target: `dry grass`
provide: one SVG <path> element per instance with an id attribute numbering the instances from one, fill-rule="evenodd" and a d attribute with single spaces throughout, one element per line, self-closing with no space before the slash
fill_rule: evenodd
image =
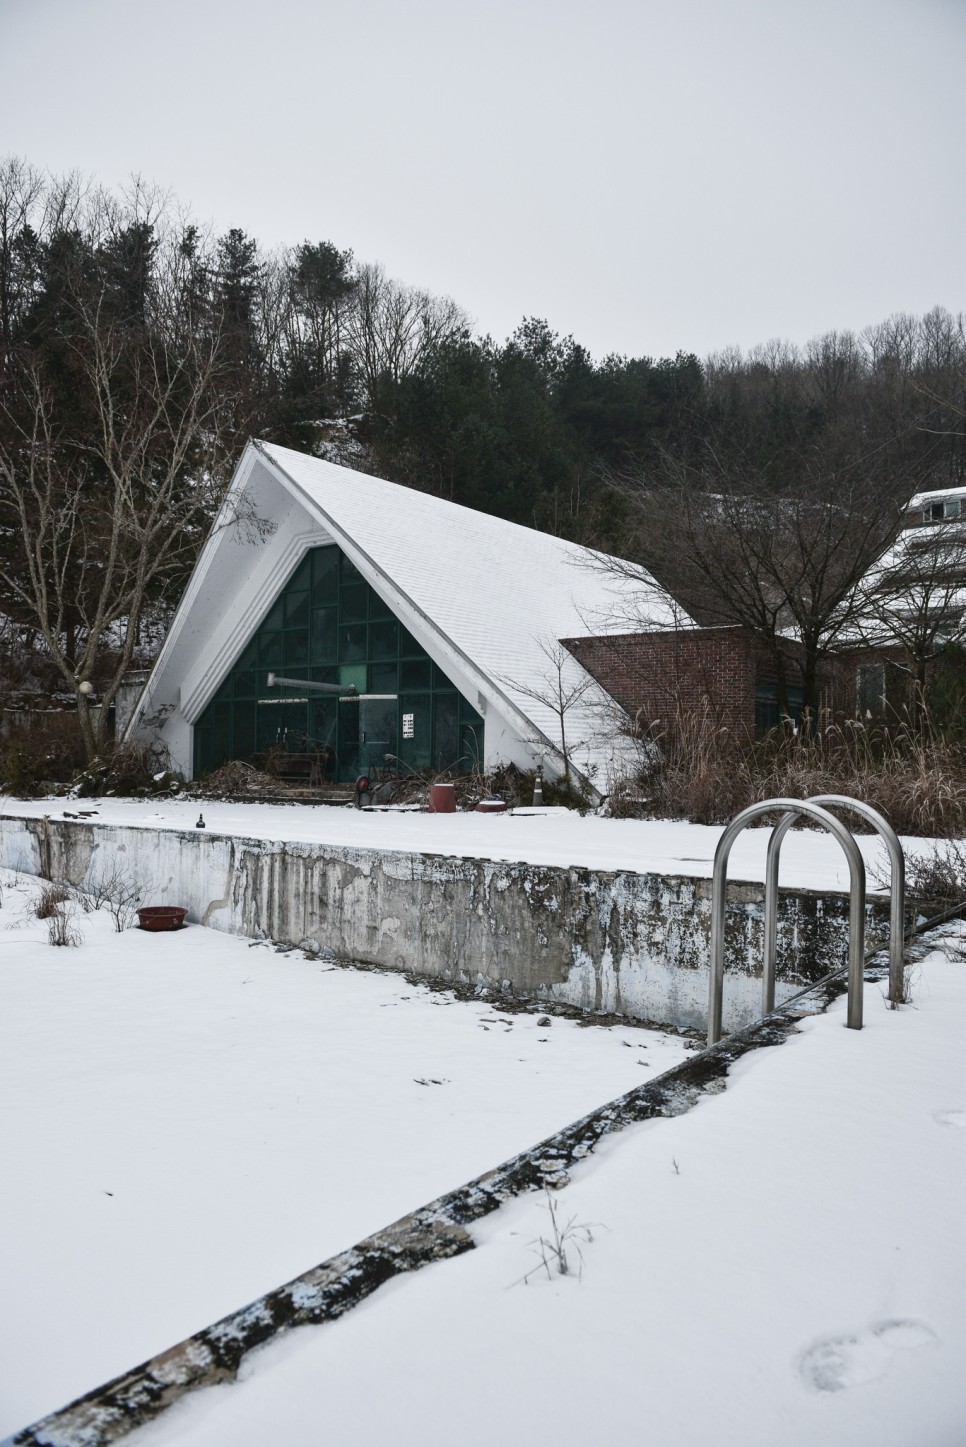
<path id="1" fill-rule="evenodd" d="M 877 808 L 900 834 L 947 838 L 966 832 L 966 755 L 961 747 L 942 741 L 920 741 L 907 729 L 870 728 L 855 720 L 840 725 L 823 718 L 812 733 L 786 733 L 776 730 L 759 740 L 721 728 L 709 709 L 651 726 L 647 736 L 654 761 L 640 783 L 641 813 L 711 824 L 725 823 L 744 807 L 772 797 L 808 798 L 818 794 L 839 793 L 858 798 Z"/>
<path id="2" fill-rule="evenodd" d="M 81 945 L 82 937 L 76 923 L 77 911 L 77 902 L 69 886 L 62 883 L 47 883 L 42 888 L 32 908 L 36 918 L 47 923 L 49 944 L 53 946 L 64 947 Z"/>
<path id="3" fill-rule="evenodd" d="M 66 885 L 58 883 L 48 883 L 41 889 L 34 906 L 34 914 L 38 920 L 49 920 L 58 914 L 61 906 L 71 898 L 70 891 Z"/>

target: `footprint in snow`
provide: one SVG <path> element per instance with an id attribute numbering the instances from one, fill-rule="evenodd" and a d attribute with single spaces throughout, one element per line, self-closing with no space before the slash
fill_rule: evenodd
<path id="1" fill-rule="evenodd" d="M 893 1367 L 895 1353 L 940 1344 L 937 1335 L 925 1323 L 900 1319 L 876 1323 L 866 1331 L 824 1339 L 810 1348 L 801 1358 L 799 1372 L 806 1386 L 819 1392 L 835 1392 L 879 1379 L 887 1375 Z"/>
<path id="2" fill-rule="evenodd" d="M 966 1110 L 958 1109 L 935 1111 L 933 1118 L 939 1125 L 966 1128 Z"/>

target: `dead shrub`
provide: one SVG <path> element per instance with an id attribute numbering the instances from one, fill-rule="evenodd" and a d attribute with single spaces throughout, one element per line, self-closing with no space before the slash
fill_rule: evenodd
<path id="1" fill-rule="evenodd" d="M 168 795 L 181 792 L 182 783 L 171 768 L 170 757 L 163 745 L 129 741 L 123 741 L 113 745 L 103 758 L 95 760 L 73 779 L 71 793 L 76 797 L 131 797 Z"/>
<path id="2" fill-rule="evenodd" d="M 771 754 L 762 782 L 765 792 L 760 797 L 776 795 L 803 797 L 823 793 L 840 793 L 859 798 L 877 808 L 900 834 L 934 837 L 950 836 L 966 831 L 966 762 L 961 749 L 942 740 L 920 740 L 908 728 L 867 727 L 857 719 L 838 726 L 823 719 L 813 732 L 784 739 L 777 748 L 764 740 L 758 747 L 765 757 Z"/>
<path id="3" fill-rule="evenodd" d="M 5 790 L 17 797 L 30 798 L 49 792 L 50 784 L 67 782 L 83 764 L 85 755 L 76 715 L 73 711 L 38 710 L 34 713 L 17 715 L 17 720 L 0 739 L 0 783 Z"/>
<path id="4" fill-rule="evenodd" d="M 939 844 L 931 851 L 914 854 L 907 857 L 906 876 L 907 891 L 913 897 L 945 910 L 966 902 L 966 843 L 956 840 L 948 840 Z"/>
<path id="5" fill-rule="evenodd" d="M 71 898 L 70 892 L 67 886 L 61 883 L 48 883 L 42 887 L 34 906 L 34 914 L 38 920 L 51 920 L 58 912 L 61 906 Z"/>
<path id="6" fill-rule="evenodd" d="M 661 817 L 686 818 L 705 825 L 723 822 L 755 799 L 754 779 L 750 770 L 747 741 L 720 723 L 709 704 L 692 713 L 677 709 L 669 717 L 646 724 L 641 733 L 648 761 L 640 779 L 641 812 Z M 634 812 L 627 796 L 632 792 L 625 789 L 619 809 L 626 817 Z"/>
<path id="7" fill-rule="evenodd" d="M 86 913 L 106 908 L 114 923 L 115 929 L 119 933 L 133 926 L 141 900 L 151 894 L 151 887 L 142 885 L 128 869 L 114 858 L 90 880 L 80 898 L 81 905 Z"/>
<path id="8" fill-rule="evenodd" d="M 78 947 L 82 942 L 82 935 L 76 923 L 77 908 L 76 901 L 69 897 L 58 905 L 47 921 L 48 929 L 48 941 L 50 945 L 58 947 Z"/>
<path id="9" fill-rule="evenodd" d="M 265 792 L 277 796 L 279 787 L 278 778 L 242 760 L 232 760 L 225 763 L 211 774 L 186 786 L 186 792 L 195 797 L 216 800 L 256 798 Z"/>
<path id="10" fill-rule="evenodd" d="M 47 923 L 49 944 L 60 947 L 77 946 L 83 941 L 76 923 L 77 913 L 77 902 L 71 889 L 66 883 L 54 882 L 43 885 L 33 905 L 33 912 L 36 918 Z"/>
<path id="11" fill-rule="evenodd" d="M 861 799 L 879 810 L 900 834 L 947 838 L 966 832 L 966 756 L 960 747 L 940 739 L 920 739 L 908 728 L 867 727 L 860 719 L 838 724 L 823 715 L 814 728 L 796 731 L 776 729 L 759 739 L 722 727 L 709 708 L 648 725 L 643 734 L 652 758 L 636 786 L 642 815 L 686 819 L 705 824 L 723 824 L 745 807 L 772 797 L 808 798 L 820 794 L 844 794 Z M 625 804 L 623 813 L 635 812 Z"/>

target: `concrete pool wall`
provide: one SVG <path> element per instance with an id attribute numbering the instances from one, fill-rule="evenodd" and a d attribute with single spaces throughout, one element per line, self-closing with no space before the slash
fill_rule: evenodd
<path id="1" fill-rule="evenodd" d="M 679 1027 L 706 1028 L 711 881 L 696 877 L 543 866 L 432 854 L 261 840 L 208 831 L 125 826 L 38 817 L 0 816 L 0 865 L 86 888 L 136 882 L 142 903 L 186 906 L 189 921 L 250 938 L 264 938 L 371 965 L 411 971 L 442 981 L 458 981 L 525 997 Z M 845 961 L 849 902 L 845 894 L 783 889 L 780 897 L 778 1003 Z M 729 885 L 724 1024 L 727 1031 L 742 1027 L 759 1015 L 764 886 L 737 882 Z M 869 943 L 887 938 L 888 902 L 874 898 L 866 908 Z"/>

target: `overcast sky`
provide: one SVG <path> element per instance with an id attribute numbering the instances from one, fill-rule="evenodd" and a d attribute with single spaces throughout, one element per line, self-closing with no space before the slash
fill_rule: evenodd
<path id="1" fill-rule="evenodd" d="M 0 0 L 0 149 L 57 172 L 75 168 L 113 186 L 135 173 L 165 186 L 220 231 L 237 225 L 270 246 L 325 239 L 385 265 L 390 274 L 458 299 L 481 330 L 503 339 L 525 315 L 540 316 L 593 351 L 655 356 L 754 344 L 779 335 L 799 342 L 831 328 L 859 328 L 895 312 L 966 308 L 963 262 L 966 233 L 966 0 L 475 0 L 260 0 Z"/>

